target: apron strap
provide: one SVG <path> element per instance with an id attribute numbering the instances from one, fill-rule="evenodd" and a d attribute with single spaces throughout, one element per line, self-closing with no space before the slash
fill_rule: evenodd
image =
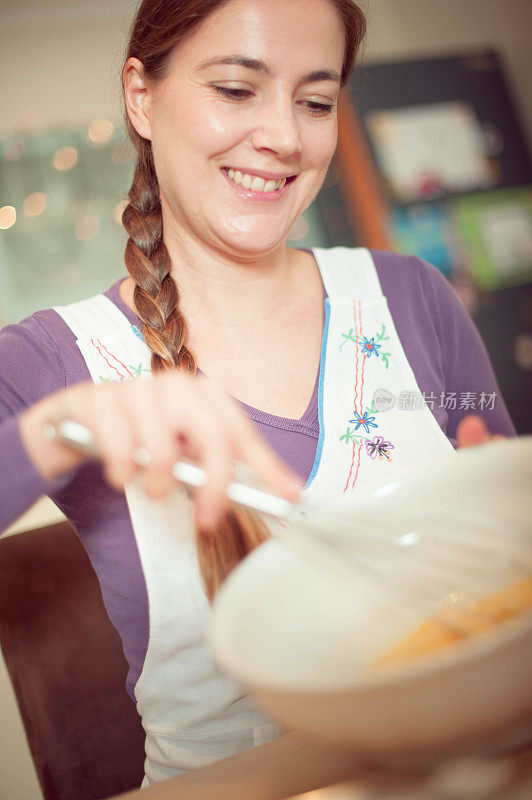
<path id="1" fill-rule="evenodd" d="M 376 300 L 384 296 L 372 255 L 367 248 L 332 247 L 334 248 L 312 248 L 313 252 L 317 261 L 325 288 L 330 299 L 339 298 L 363 298 L 365 302 Z"/>
<path id="2" fill-rule="evenodd" d="M 96 334 L 102 338 L 122 331 L 131 335 L 131 324 L 127 318 L 109 298 L 101 293 L 90 298 L 63 306 L 54 306 L 53 308 L 62 318 L 78 339 L 90 338 Z"/>

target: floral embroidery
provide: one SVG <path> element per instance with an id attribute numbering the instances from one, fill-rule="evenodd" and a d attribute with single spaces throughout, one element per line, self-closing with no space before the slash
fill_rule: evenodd
<path id="1" fill-rule="evenodd" d="M 374 459 L 378 456 L 380 461 L 384 456 L 388 461 L 392 461 L 387 450 L 394 449 L 394 447 L 391 442 L 385 441 L 382 436 L 375 436 L 372 441 L 366 440 L 365 444 L 367 453 L 370 458 Z"/>
<path id="2" fill-rule="evenodd" d="M 382 345 L 378 344 L 375 344 L 373 336 L 370 340 L 363 336 L 364 340 L 361 344 L 362 350 L 363 354 L 364 352 L 369 358 L 374 352 L 377 357 L 379 357 L 379 353 L 378 351 Z"/>
<path id="3" fill-rule="evenodd" d="M 365 432 L 369 434 L 369 428 L 372 427 L 377 428 L 378 426 L 374 421 L 375 417 L 373 416 L 369 417 L 368 415 L 370 412 L 367 408 L 363 415 L 360 415 L 357 411 L 354 412 L 355 418 L 348 421 L 355 424 L 355 432 L 360 426 L 364 427 Z"/>
<path id="4" fill-rule="evenodd" d="M 343 341 L 340 345 L 339 350 L 341 351 L 344 346 L 347 342 L 352 342 L 361 346 L 363 355 L 370 357 L 374 353 L 377 357 L 381 357 L 386 369 L 389 369 L 389 358 L 391 354 L 388 352 L 378 352 L 382 347 L 382 342 L 388 340 L 390 336 L 386 336 L 385 325 L 383 324 L 380 333 L 375 334 L 371 339 L 365 336 L 358 337 L 358 332 L 352 328 L 346 333 L 342 333 Z"/>
<path id="5" fill-rule="evenodd" d="M 353 328 L 351 328 L 346 335 L 345 333 L 341 334 L 344 339 L 344 340 L 340 346 L 339 350 L 341 351 L 343 346 L 348 342 L 346 341 L 351 341 L 355 343 L 357 342 L 357 339 L 355 335 L 353 335 Z"/>
<path id="6" fill-rule="evenodd" d="M 142 373 L 146 373 L 151 374 L 151 370 L 152 369 L 143 367 L 142 362 L 136 367 L 134 367 L 134 366 L 130 364 L 129 366 L 133 373 L 133 377 L 135 378 L 139 378 L 141 374 Z"/>
<path id="7" fill-rule="evenodd" d="M 350 419 L 345 433 L 338 440 L 352 446 L 352 456 L 346 482 L 343 490 L 344 494 L 348 489 L 353 490 L 358 479 L 361 463 L 362 449 L 368 458 L 392 461 L 389 452 L 394 449 L 394 445 L 380 436 L 367 437 L 362 435 L 361 427 L 366 434 L 370 434 L 370 429 L 379 427 L 375 419 L 379 411 L 374 408 L 373 402 L 364 408 L 363 401 L 366 361 L 375 353 L 377 357 L 381 359 L 388 370 L 390 352 L 380 352 L 384 341 L 389 340 L 384 323 L 380 332 L 371 337 L 364 335 L 362 330 L 361 309 L 361 302 L 356 300 L 353 304 L 354 318 L 354 328 L 350 328 L 347 333 L 342 333 L 343 341 L 339 347 L 340 352 L 347 342 L 353 342 L 355 346 L 355 379 L 353 407 L 353 419 Z M 359 369 L 359 353 L 363 356 Z"/>

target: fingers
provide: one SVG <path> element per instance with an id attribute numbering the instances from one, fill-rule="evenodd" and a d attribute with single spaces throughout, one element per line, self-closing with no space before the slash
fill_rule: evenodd
<path id="1" fill-rule="evenodd" d="M 272 490 L 291 500 L 296 500 L 303 483 L 269 448 L 236 403 L 218 385 L 206 378 L 178 372 L 169 372 L 154 376 L 151 380 L 90 386 L 82 384 L 61 393 L 62 408 L 70 409 L 72 417 L 92 430 L 102 460 L 105 478 L 114 489 L 120 490 L 131 481 L 140 468 L 135 462 L 135 451 L 142 447 L 149 453 L 149 461 L 142 469 L 142 486 L 153 499 L 166 496 L 174 484 L 173 465 L 184 456 L 197 461 L 207 474 L 208 482 L 196 491 L 196 520 L 199 527 L 208 530 L 213 528 L 230 505 L 225 493 L 232 476 L 232 465 L 235 460 L 247 462 L 259 480 Z"/>
<path id="2" fill-rule="evenodd" d="M 488 442 L 507 438 L 500 434 L 491 434 L 483 419 L 477 415 L 471 414 L 463 418 L 458 425 L 457 430 L 457 447 L 460 448 L 480 445 Z"/>
<path id="3" fill-rule="evenodd" d="M 227 422 L 219 406 L 218 399 L 205 389 L 205 382 L 196 377 L 184 375 L 177 385 L 171 376 L 161 382 L 162 389 L 161 404 L 167 427 L 173 431 L 176 438 L 179 442 L 181 455 L 198 463 L 208 475 L 207 485 L 195 490 L 195 509 L 197 526 L 204 529 L 211 529 L 220 518 L 228 506 L 226 488 L 231 479 L 231 463 L 234 456 Z"/>
<path id="4" fill-rule="evenodd" d="M 258 479 L 275 492 L 293 501 L 297 499 L 304 484 L 301 480 L 268 446 L 232 398 L 222 391 L 210 380 L 204 390 L 215 397 L 227 421 L 235 458 L 248 464 L 254 471 Z"/>

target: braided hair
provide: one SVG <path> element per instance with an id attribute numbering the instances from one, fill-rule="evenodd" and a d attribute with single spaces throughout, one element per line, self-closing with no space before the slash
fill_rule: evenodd
<path id="1" fill-rule="evenodd" d="M 179 368 L 195 374 L 197 367 L 194 355 L 187 347 L 187 322 L 179 307 L 179 289 L 173 277 L 171 259 L 163 239 L 163 223 L 159 188 L 150 141 L 139 135 L 125 110 L 125 123 L 130 138 L 137 152 L 137 159 L 133 178 L 122 220 L 129 237 L 125 249 L 125 265 L 135 284 L 133 298 L 136 311 L 142 323 L 142 334 L 152 353 L 151 366 L 153 373 Z M 131 56 L 142 62 L 146 76 L 152 80 L 160 80 L 168 74 L 173 49 L 211 13 L 231 0 L 142 0 L 131 27 L 124 65 Z M 196 530 L 196 546 L 200 570 L 207 595 L 210 601 L 225 578 L 241 559 L 270 536 L 270 532 L 259 516 L 249 511 L 234 508 L 226 513 L 213 536 Z M 366 29 L 365 16 L 353 0 L 331 0 L 341 15 L 346 30 L 346 44 L 342 74 L 342 86 L 347 82 Z"/>

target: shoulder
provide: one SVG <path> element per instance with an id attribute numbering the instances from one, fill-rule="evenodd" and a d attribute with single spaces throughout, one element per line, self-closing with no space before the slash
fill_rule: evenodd
<path id="1" fill-rule="evenodd" d="M 468 320 L 469 315 L 446 277 L 433 265 L 417 256 L 400 254 L 387 251 L 370 250 L 381 285 L 383 293 L 388 299 L 390 305 L 411 308 L 415 306 L 418 312 L 425 311 L 441 331 L 451 319 Z"/>
<path id="2" fill-rule="evenodd" d="M 15 324 L 8 324 L 0 330 L 0 339 L 6 347 L 6 341 L 16 354 L 20 351 L 28 352 L 34 350 L 45 351 L 60 358 L 61 354 L 61 346 L 73 336 L 68 327 L 57 313 L 52 309 L 38 311 Z"/>
<path id="3" fill-rule="evenodd" d="M 1 392 L 0 403 L 13 413 L 47 395 L 66 387 L 66 375 L 63 357 L 63 345 L 68 335 L 68 330 L 60 330 L 66 326 L 54 311 L 50 309 L 35 313 L 18 323 L 5 326 L 0 332 L 0 386 Z"/>
<path id="4" fill-rule="evenodd" d="M 323 258 L 326 254 L 328 263 L 334 269 L 339 269 L 343 265 L 355 264 L 359 262 L 374 265 L 381 283 L 384 295 L 407 287 L 420 290 L 427 286 L 449 285 L 447 280 L 436 267 L 414 255 L 407 255 L 389 251 L 369 249 L 362 247 L 346 247 L 341 246 L 328 248 L 314 248 L 314 252 Z"/>
<path id="5" fill-rule="evenodd" d="M 22 408 L 70 385 L 84 381 L 90 378 L 85 362 L 77 345 L 76 335 L 60 313 L 53 308 L 49 308 L 36 312 L 17 323 L 7 325 L 0 330 L 0 389 L 2 394 L 0 401 L 10 407 L 12 411 Z M 60 307 L 63 309 L 75 309 L 76 303 Z"/>
<path id="6" fill-rule="evenodd" d="M 402 286 L 406 283 L 409 287 L 424 290 L 431 288 L 447 287 L 452 290 L 447 280 L 437 268 L 428 262 L 416 256 L 401 254 L 389 251 L 375 250 L 370 250 L 377 272 L 382 283 L 391 288 Z"/>

